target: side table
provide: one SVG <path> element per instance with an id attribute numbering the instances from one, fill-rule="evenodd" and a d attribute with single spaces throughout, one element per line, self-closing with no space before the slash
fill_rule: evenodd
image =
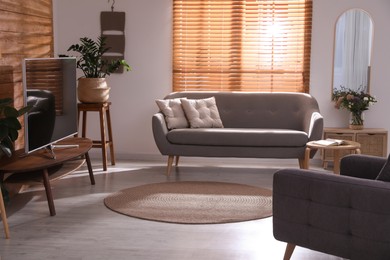
<path id="1" fill-rule="evenodd" d="M 310 153 L 312 149 L 323 149 L 324 151 L 329 150 L 333 151 L 333 171 L 336 175 L 340 173 L 340 151 L 347 150 L 354 151 L 358 154 L 360 154 L 361 153 L 360 148 L 361 147 L 360 143 L 359 143 L 352 141 L 348 141 L 344 140 L 345 144 L 339 145 L 330 145 L 328 146 L 319 144 L 314 141 L 308 142 L 306 145 L 304 163 L 304 169 L 308 169 L 309 167 Z"/>
<path id="2" fill-rule="evenodd" d="M 0 174 L 10 173 L 19 174 L 25 174 L 34 173 L 38 171 L 41 171 L 50 213 L 51 217 L 56 215 L 52 192 L 49 178 L 48 169 L 54 166 L 60 165 L 65 162 L 84 156 L 87 163 L 91 184 L 94 185 L 95 183 L 90 159 L 88 152 L 92 147 L 92 141 L 86 138 L 77 138 L 69 138 L 59 142 L 56 144 L 63 145 L 78 145 L 77 148 L 55 148 L 56 159 L 52 159 L 48 153 L 44 150 L 39 150 L 24 156 L 20 156 L 23 154 L 23 150 L 16 151 L 11 158 L 7 158 L 3 160 L 0 169 Z"/>
<path id="3" fill-rule="evenodd" d="M 103 170 L 106 171 L 107 169 L 107 148 L 110 148 L 110 153 L 111 165 L 115 165 L 114 147 L 113 140 L 112 129 L 111 125 L 110 108 L 111 102 L 106 102 L 102 103 L 78 103 L 78 117 L 80 123 L 80 113 L 82 113 L 82 129 L 81 136 L 86 138 L 86 134 L 87 128 L 86 129 L 87 119 L 87 112 L 94 111 L 99 112 L 100 126 L 101 140 L 93 140 L 93 148 L 102 148 L 102 152 Z M 107 132 L 105 131 L 107 127 Z"/>

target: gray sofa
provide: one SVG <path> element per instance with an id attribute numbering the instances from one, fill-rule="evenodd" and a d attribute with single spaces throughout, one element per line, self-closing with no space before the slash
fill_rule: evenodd
<path id="1" fill-rule="evenodd" d="M 183 98 L 192 99 L 202 99 L 214 96 L 224 128 L 183 128 L 169 130 L 164 117 L 161 111 L 153 115 L 152 122 L 153 133 L 156 144 L 161 154 L 168 156 L 167 176 L 170 173 L 175 155 L 177 164 L 179 156 L 208 157 L 272 158 L 298 158 L 301 168 L 303 165 L 305 146 L 308 141 L 321 139 L 323 131 L 323 119 L 319 111 L 317 102 L 312 96 L 302 93 L 259 93 L 237 92 L 178 92 L 167 95 L 165 99 Z"/>
<path id="2" fill-rule="evenodd" d="M 273 188 L 273 232 L 276 239 L 288 243 L 284 259 L 289 259 L 296 245 L 333 255 L 354 260 L 390 260 L 390 182 L 374 180 L 387 160 L 385 158 L 362 155 L 349 155 L 342 158 L 340 170 L 341 176 L 319 171 L 295 169 L 284 169 L 274 173 Z"/>

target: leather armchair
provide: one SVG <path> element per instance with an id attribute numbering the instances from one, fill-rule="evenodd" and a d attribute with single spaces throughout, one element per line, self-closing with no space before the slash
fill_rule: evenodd
<path id="1" fill-rule="evenodd" d="M 390 259 L 390 182 L 375 180 L 386 161 L 385 158 L 363 155 L 348 155 L 341 160 L 340 171 L 340 176 L 322 171 L 295 169 L 284 169 L 274 173 L 273 192 L 273 232 L 276 239 L 288 243 L 284 259 L 290 259 L 294 249 L 295 245 L 349 259 L 379 259 Z"/>

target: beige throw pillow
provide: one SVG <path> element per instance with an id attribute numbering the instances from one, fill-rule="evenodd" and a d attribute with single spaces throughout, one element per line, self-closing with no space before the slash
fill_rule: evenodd
<path id="1" fill-rule="evenodd" d="M 183 109 L 181 105 L 181 99 L 177 98 L 176 99 L 156 100 L 157 105 L 163 114 L 164 114 L 168 129 L 184 128 L 188 128 L 189 126 L 188 122 L 185 116 Z"/>
<path id="2" fill-rule="evenodd" d="M 181 99 L 182 106 L 191 128 L 223 128 L 223 126 L 216 103 L 214 96 L 206 99 Z"/>

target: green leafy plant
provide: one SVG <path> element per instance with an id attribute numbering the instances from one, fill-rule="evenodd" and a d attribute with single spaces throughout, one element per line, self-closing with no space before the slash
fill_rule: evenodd
<path id="1" fill-rule="evenodd" d="M 0 99 L 0 148 L 1 152 L 0 157 L 2 153 L 10 157 L 14 148 L 14 141 L 16 141 L 19 135 L 18 130 L 20 130 L 22 126 L 21 125 L 17 118 L 27 112 L 32 108 L 29 106 L 24 107 L 18 110 L 13 107 L 13 100 L 10 98 Z"/>
<path id="2" fill-rule="evenodd" d="M 114 60 L 110 61 L 102 56 L 110 49 L 106 45 L 106 38 L 101 36 L 100 35 L 96 41 L 91 39 L 87 37 L 80 38 L 80 43 L 74 44 L 69 47 L 67 51 L 73 51 L 78 53 L 81 55 L 78 59 L 76 64 L 78 68 L 82 70 L 86 78 L 104 78 L 112 73 L 117 71 L 122 65 L 126 71 L 130 71 L 131 68 L 126 61 L 122 59 Z M 65 54 L 60 56 L 66 56 Z"/>

